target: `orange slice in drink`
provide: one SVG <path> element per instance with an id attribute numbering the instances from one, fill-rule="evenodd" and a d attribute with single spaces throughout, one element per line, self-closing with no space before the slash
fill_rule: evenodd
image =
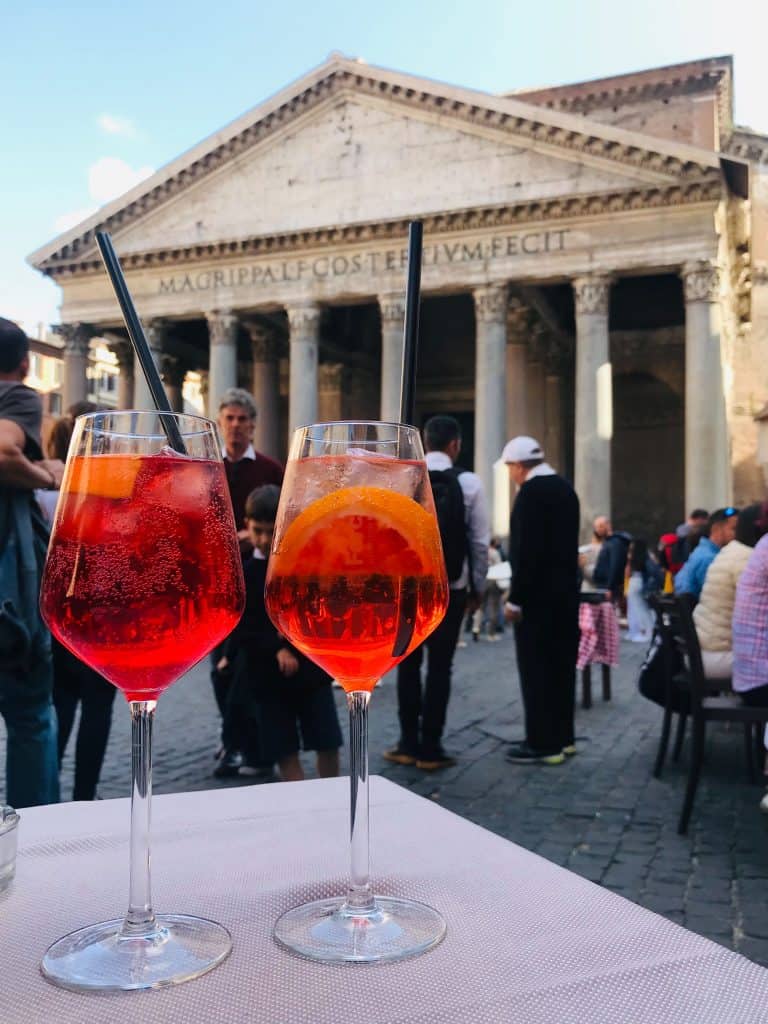
<path id="1" fill-rule="evenodd" d="M 308 505 L 286 529 L 275 555 L 276 569 L 281 575 L 354 575 L 371 573 L 399 576 L 438 572 L 442 563 L 436 519 L 413 499 L 397 492 L 373 486 L 355 486 L 334 491 Z"/>
<path id="2" fill-rule="evenodd" d="M 131 498 L 136 478 L 142 465 L 141 456 L 105 454 L 90 456 L 77 456 L 70 461 L 63 487 L 68 492 L 113 499 Z"/>

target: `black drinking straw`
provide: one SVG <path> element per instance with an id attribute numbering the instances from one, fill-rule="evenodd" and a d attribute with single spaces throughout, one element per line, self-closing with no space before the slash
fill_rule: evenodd
<path id="1" fill-rule="evenodd" d="M 408 260 L 403 355 L 400 402 L 400 423 L 413 424 L 415 411 L 415 384 L 417 364 L 422 253 L 423 225 L 421 221 L 412 221 L 409 225 Z"/>
<path id="2" fill-rule="evenodd" d="M 186 448 L 174 416 L 162 413 L 173 413 L 170 403 L 151 353 L 147 340 L 125 280 L 123 272 L 109 233 L 105 232 L 96 232 L 96 242 L 122 312 L 129 336 L 145 377 L 162 426 L 171 448 L 186 455 Z"/>

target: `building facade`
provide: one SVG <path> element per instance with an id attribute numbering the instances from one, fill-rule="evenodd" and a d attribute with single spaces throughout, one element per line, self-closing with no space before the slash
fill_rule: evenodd
<path id="1" fill-rule="evenodd" d="M 94 334 L 108 339 L 119 368 L 118 406 L 149 405 L 93 238 L 96 229 L 110 230 L 172 402 L 181 409 L 183 381 L 194 370 L 212 412 L 223 389 L 236 383 L 253 391 L 260 407 L 256 445 L 283 458 L 290 429 L 319 418 L 398 418 L 407 221 L 422 218 L 425 231 L 417 419 L 447 411 L 463 422 L 466 449 L 503 517 L 505 478 L 494 467 L 506 438 L 521 431 L 540 437 L 551 462 L 573 479 L 582 501 L 585 532 L 594 514 L 611 512 L 618 525 L 651 535 L 680 521 L 687 506 L 711 507 L 758 497 L 763 490 L 753 418 L 768 398 L 768 138 L 732 125 L 732 61 L 722 57 L 569 86 L 497 96 L 444 85 L 335 56 L 30 257 L 31 263 L 61 285 L 65 407 L 84 395 L 88 342 Z"/>

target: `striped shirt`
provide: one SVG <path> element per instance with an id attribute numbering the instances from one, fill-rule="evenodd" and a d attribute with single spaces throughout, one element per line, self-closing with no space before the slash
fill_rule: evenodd
<path id="1" fill-rule="evenodd" d="M 735 691 L 742 692 L 768 685 L 768 534 L 758 542 L 737 584 L 733 620 L 733 671 L 732 684 Z"/>

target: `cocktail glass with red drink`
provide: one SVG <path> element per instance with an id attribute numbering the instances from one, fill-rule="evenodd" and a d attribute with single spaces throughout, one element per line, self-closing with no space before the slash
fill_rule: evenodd
<path id="1" fill-rule="evenodd" d="M 275 926 L 275 939 L 283 946 L 312 959 L 335 962 L 397 960 L 429 949 L 444 937 L 445 923 L 437 911 L 414 900 L 374 896 L 369 879 L 367 711 L 371 693 L 378 679 L 418 646 L 441 622 L 449 600 L 446 574 L 430 485 L 418 431 L 406 425 L 373 422 L 343 422 L 312 425 L 294 432 L 267 573 L 266 605 L 274 624 L 294 645 L 334 677 L 346 690 L 350 719 L 351 847 L 351 881 L 346 897 L 315 901 L 284 913 Z"/>
<path id="2" fill-rule="evenodd" d="M 215 426 L 203 418 L 173 414 L 186 452 L 170 450 L 159 414 L 151 412 L 109 412 L 81 417 L 76 421 L 50 541 L 41 594 L 41 611 L 52 632 L 68 649 L 121 690 L 129 702 L 132 725 L 132 787 L 129 908 L 125 917 L 80 929 L 53 943 L 42 961 L 42 973 L 55 983 L 76 990 L 120 990 L 158 987 L 199 976 L 223 960 L 232 948 L 229 933 L 217 923 L 184 915 L 155 915 L 151 903 L 149 857 L 152 722 L 159 695 L 222 640 L 239 621 L 244 601 L 243 579 L 233 516 Z"/>

